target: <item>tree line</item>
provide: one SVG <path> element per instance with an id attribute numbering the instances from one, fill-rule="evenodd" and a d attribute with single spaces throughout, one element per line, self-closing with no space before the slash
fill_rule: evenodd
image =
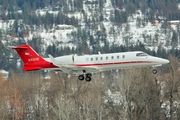
<path id="1" fill-rule="evenodd" d="M 164 67 L 168 67 L 168 71 L 162 71 L 163 68 L 158 70 L 158 75 L 153 75 L 150 68 L 135 68 L 116 71 L 111 71 L 99 74 L 93 74 L 93 80 L 89 83 L 83 81 L 79 81 L 76 76 L 69 76 L 65 74 L 58 73 L 58 74 L 51 73 L 51 78 L 47 80 L 42 77 L 40 72 L 25 72 L 21 74 L 17 74 L 12 71 L 10 73 L 10 77 L 5 81 L 1 75 L 0 84 L 1 89 L 0 94 L 0 119 L 12 119 L 16 120 L 25 119 L 77 119 L 81 120 L 88 119 L 122 119 L 133 120 L 156 119 L 178 119 L 180 116 L 180 110 L 179 101 L 180 103 L 179 89 L 180 85 L 179 80 L 180 76 L 178 68 L 179 66 L 179 60 L 177 57 L 169 56 L 170 63 Z"/>

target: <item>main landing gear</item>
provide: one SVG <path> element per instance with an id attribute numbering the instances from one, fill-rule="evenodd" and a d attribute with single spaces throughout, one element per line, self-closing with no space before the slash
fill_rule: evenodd
<path id="1" fill-rule="evenodd" d="M 89 81 L 90 83 L 92 74 L 88 73 L 90 74 L 80 75 L 79 74 L 78 79 L 82 81 L 83 80 L 85 79 L 88 83 Z"/>

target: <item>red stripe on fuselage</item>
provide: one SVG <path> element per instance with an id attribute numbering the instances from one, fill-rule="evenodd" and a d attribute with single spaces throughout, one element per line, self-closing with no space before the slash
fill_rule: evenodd
<path id="1" fill-rule="evenodd" d="M 153 61 L 131 61 L 127 62 L 117 62 L 103 63 L 99 63 L 85 64 L 75 64 L 75 66 L 80 66 L 84 67 L 89 66 L 98 66 L 111 65 L 119 65 L 123 64 L 121 65 L 130 64 L 135 64 L 139 63 L 137 64 L 144 63 L 153 63 Z"/>

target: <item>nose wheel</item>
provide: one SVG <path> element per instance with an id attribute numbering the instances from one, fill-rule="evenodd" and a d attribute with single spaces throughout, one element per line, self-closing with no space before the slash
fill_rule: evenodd
<path id="1" fill-rule="evenodd" d="M 153 69 L 152 73 L 155 74 L 157 74 L 157 70 L 155 69 Z"/>

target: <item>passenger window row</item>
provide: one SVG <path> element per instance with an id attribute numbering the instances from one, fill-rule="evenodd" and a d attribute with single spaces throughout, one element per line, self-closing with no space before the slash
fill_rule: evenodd
<path id="1" fill-rule="evenodd" d="M 115 57 L 115 56 L 111 56 L 111 57 L 106 56 L 104 59 L 106 60 L 111 59 L 112 61 Z M 95 60 L 96 61 L 98 61 L 99 58 L 99 60 L 103 60 L 103 58 L 103 57 L 95 57 Z M 119 59 L 120 59 L 120 58 L 119 54 L 117 57 L 116 55 L 116 58 Z M 123 60 L 125 57 L 125 55 L 122 55 Z M 89 58 L 86 58 L 86 61 L 90 61 L 89 60 Z M 90 60 L 93 61 L 94 59 L 92 58 L 90 58 Z"/>

